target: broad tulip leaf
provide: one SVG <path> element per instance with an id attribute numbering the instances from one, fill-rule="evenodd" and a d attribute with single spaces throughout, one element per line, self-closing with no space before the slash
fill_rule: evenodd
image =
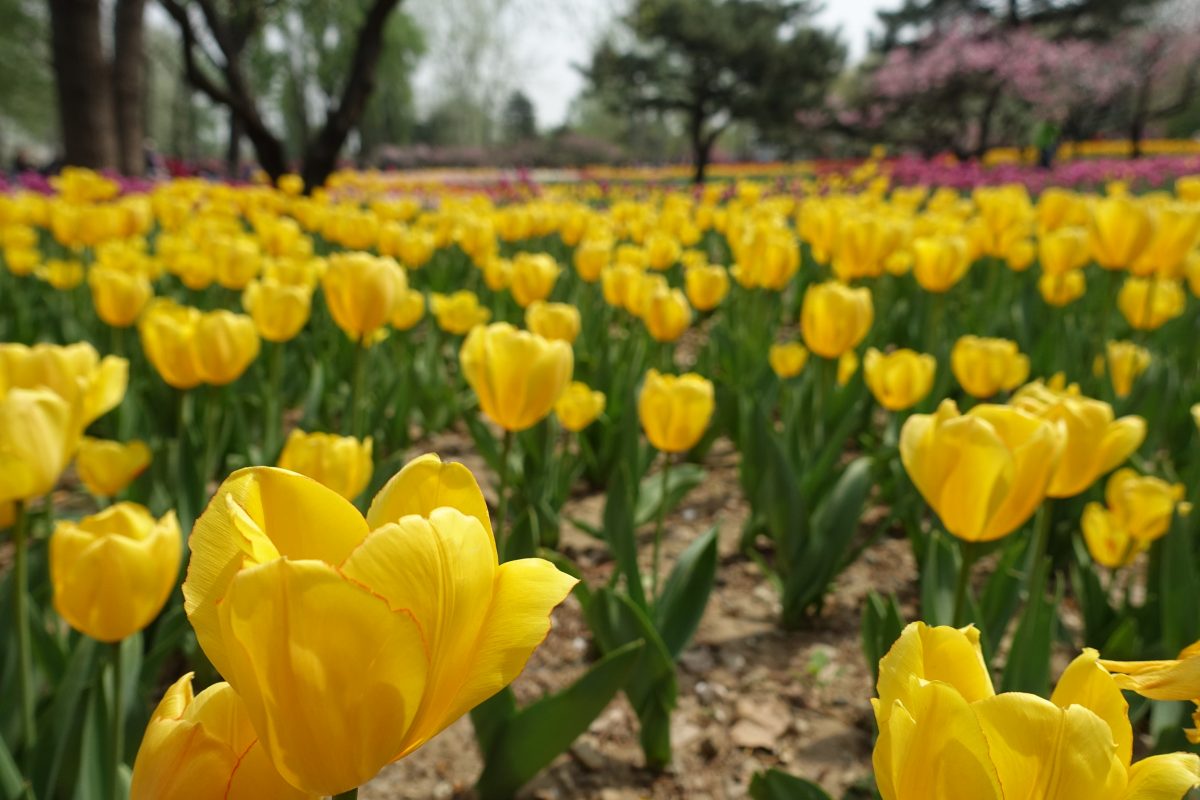
<path id="1" fill-rule="evenodd" d="M 718 559 L 718 527 L 713 527 L 710 531 L 692 542 L 681 555 L 666 582 L 654 610 L 655 621 L 664 643 L 673 659 L 677 658 L 694 635 L 706 608 L 715 579 Z"/>
<path id="2" fill-rule="evenodd" d="M 1186 517 L 1176 514 L 1171 529 L 1161 541 L 1163 550 L 1160 596 L 1162 635 L 1165 650 L 1171 653 L 1177 652 L 1198 638 L 1195 600 L 1200 592 L 1200 578 L 1197 574 L 1194 544 L 1195 526 L 1191 516 Z"/>
<path id="3" fill-rule="evenodd" d="M 707 475 L 706 471 L 698 465 L 689 463 L 680 463 L 672 467 L 667 476 L 667 487 L 664 494 L 661 475 L 657 474 L 648 476 L 640 482 L 635 511 L 635 525 L 639 527 L 655 520 L 660 513 L 668 514 L 677 507 L 684 497 L 704 480 Z"/>
<path id="4" fill-rule="evenodd" d="M 1020 568 L 1028 542 L 1018 537 L 1009 537 L 994 570 L 988 579 L 980 598 L 978 617 L 984 640 L 986 654 L 996 653 L 1012 618 L 1020 606 L 1022 576 Z"/>
<path id="5" fill-rule="evenodd" d="M 901 635 L 904 625 L 904 620 L 900 610 L 898 601 L 894 595 L 885 597 L 873 591 L 868 594 L 864 604 L 862 620 L 861 642 L 864 656 L 873 676 L 873 682 L 878 680 L 878 663 Z"/>
<path id="6" fill-rule="evenodd" d="M 1030 596 L 1015 633 L 1003 675 L 1002 688 L 1004 692 L 1015 691 L 1048 696 L 1050 687 L 1050 668 L 1051 650 L 1057 623 L 1057 610 L 1062 599 L 1062 590 L 1059 586 L 1053 601 L 1047 601 L 1045 590 L 1049 575 L 1050 564 L 1048 558 L 1039 565 L 1030 588 Z"/>
<path id="7" fill-rule="evenodd" d="M 936 529 L 929 533 L 926 549 L 926 559 L 921 572 L 921 609 L 922 617 L 929 625 L 951 625 L 954 621 L 954 599 L 959 560 L 955 547 L 946 535 Z"/>
<path id="8" fill-rule="evenodd" d="M 755 773 L 748 791 L 752 800 L 831 800 L 830 795 L 814 783 L 775 769 Z"/>
<path id="9" fill-rule="evenodd" d="M 11 753 L 7 747 L 2 737 L 0 737 L 0 799 L 5 800 L 16 800 L 24 794 L 24 780 Z"/>

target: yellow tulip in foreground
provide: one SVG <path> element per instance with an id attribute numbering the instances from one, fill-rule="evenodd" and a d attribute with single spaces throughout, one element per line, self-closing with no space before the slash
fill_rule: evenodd
<path id="1" fill-rule="evenodd" d="M 947 531 L 966 542 L 991 541 L 1010 534 L 1030 518 L 1042 502 L 1064 448 L 1065 434 L 1061 426 L 1012 407 L 982 404 L 961 415 L 953 401 L 944 400 L 934 415 L 912 415 L 902 428 L 899 447 L 903 465 L 918 490 L 937 514 Z"/>
<path id="2" fill-rule="evenodd" d="M 989 338 L 966 335 L 957 340 L 951 352 L 951 368 L 957 380 L 967 393 L 979 399 L 987 399 L 1002 391 L 1009 391 L 1024 383 L 1029 373 L 1029 358 L 1020 352 L 1016 343 L 1005 339 Z"/>
<path id="3" fill-rule="evenodd" d="M 90 492 L 100 497 L 114 497 L 124 489 L 148 467 L 151 461 L 151 453 L 147 445 L 139 440 L 124 443 L 87 437 L 82 437 L 76 459 L 76 468 L 81 480 Z"/>
<path id="4" fill-rule="evenodd" d="M 1200 745 L 1200 642 L 1196 642 L 1186 648 L 1173 660 L 1126 662 L 1103 660 L 1099 663 L 1112 674 L 1119 688 L 1135 692 L 1152 700 L 1171 701 L 1191 701 L 1199 707 L 1193 716 L 1193 724 L 1197 727 L 1185 731 L 1190 742 Z"/>
<path id="5" fill-rule="evenodd" d="M 180 530 L 173 511 L 156 521 L 144 506 L 131 503 L 119 503 L 77 522 L 59 521 L 50 540 L 50 576 L 53 587 L 55 609 L 75 629 L 99 641 L 117 642 L 145 628 L 161 611 L 173 588 L 179 571 L 182 546 Z"/>
<path id="6" fill-rule="evenodd" d="M 278 343 L 289 341 L 297 335 L 307 322 L 311 313 L 312 289 L 306 286 L 280 283 L 270 277 L 250 282 L 243 292 L 242 304 L 252 319 L 259 335 L 265 340 Z"/>
<path id="7" fill-rule="evenodd" d="M 559 340 L 572 344 L 579 334 L 581 326 L 581 317 L 579 311 L 575 306 L 564 303 L 550 303 L 539 300 L 531 303 L 525 310 L 526 325 L 531 332 L 550 340 Z"/>
<path id="8" fill-rule="evenodd" d="M 225 385 L 239 378 L 258 355 L 261 345 L 254 323 L 249 317 L 224 310 L 202 312 L 195 308 L 179 305 L 168 299 L 158 299 L 149 306 L 140 321 L 139 330 L 145 353 L 165 382 L 177 389 L 190 389 L 200 384 Z"/>
<path id="9" fill-rule="evenodd" d="M 1186 307 L 1186 295 L 1182 286 L 1178 281 L 1133 277 L 1126 280 L 1120 289 L 1117 300 L 1118 308 L 1132 328 L 1145 331 L 1154 330 L 1183 314 Z"/>
<path id="10" fill-rule="evenodd" d="M 1149 366 L 1151 362 L 1151 353 L 1144 348 L 1128 341 L 1109 341 L 1106 345 L 1106 356 L 1107 368 L 1116 397 L 1125 398 L 1132 392 L 1133 384 Z"/>
<path id="11" fill-rule="evenodd" d="M 520 331 L 505 322 L 471 330 L 460 351 L 460 362 L 465 379 L 475 392 L 484 415 L 507 431 L 518 432 L 534 426 L 548 415 L 571 379 L 574 363 L 572 347 L 564 341 L 551 341 L 530 332 Z"/>
<path id="12" fill-rule="evenodd" d="M 768 360 L 772 369 L 778 377 L 785 380 L 799 375 L 806 365 L 808 358 L 808 350 L 798 342 L 785 342 L 771 345 L 768 355 Z"/>
<path id="13" fill-rule="evenodd" d="M 648 439 L 655 448 L 666 453 L 684 452 L 695 446 L 707 429 L 715 406 L 713 384 L 706 379 L 691 372 L 680 376 L 660 374 L 655 368 L 647 372 L 638 402 L 639 418 Z"/>
<path id="14" fill-rule="evenodd" d="M 53 391 L 45 388 L 31 389 L 14 388 L 0 394 L 0 503 L 15 500 L 28 500 L 49 493 L 54 487 L 78 445 L 78 410 Z"/>
<path id="15" fill-rule="evenodd" d="M 407 280 L 403 269 L 394 259 L 374 256 L 363 252 L 337 253 L 329 258 L 328 266 L 321 280 L 325 298 L 334 321 L 350 338 L 365 345 L 388 320 L 397 301 L 407 287 Z"/>
<path id="16" fill-rule="evenodd" d="M 292 429 L 276 463 L 278 467 L 302 474 L 319 482 L 352 502 L 367 487 L 373 473 L 372 440 L 369 436 L 362 441 L 350 436 L 342 436 L 326 433 L 306 433 L 298 429 Z"/>
<path id="17" fill-rule="evenodd" d="M 606 398 L 602 392 L 592 390 L 582 382 L 572 381 L 555 404 L 555 415 L 566 430 L 577 432 L 588 426 L 605 410 Z"/>
<path id="18" fill-rule="evenodd" d="M 193 696 L 192 673 L 187 673 L 169 688 L 150 718 L 133 769 L 130 800 L 163 800 L 167 798 L 188 798 L 195 800 L 304 800 L 317 796 L 299 790 L 287 783 L 274 768 L 252 726 L 244 705 L 228 683 L 218 683 Z"/>
<path id="19" fill-rule="evenodd" d="M 865 287 L 852 288 L 837 280 L 808 286 L 803 299 L 800 323 L 801 332 L 808 349 L 821 357 L 833 359 L 854 348 L 865 338 L 873 322 L 873 306 L 870 290 Z"/>
<path id="20" fill-rule="evenodd" d="M 878 698 L 872 700 L 880 733 L 872 758 L 882 800 L 1149 800 L 1178 800 L 1191 788 L 1200 785 L 1200 756 L 1181 753 L 1156 756 L 1132 763 L 1133 733 L 1126 702 L 1115 679 L 1100 665 L 1096 651 L 1087 649 L 1065 669 L 1050 699 L 1017 692 L 996 694 L 979 646 L 979 633 L 976 629 L 930 628 L 919 622 L 910 624 L 879 665 Z"/>
<path id="21" fill-rule="evenodd" d="M 31 347 L 12 343 L 0 343 L 0 394 L 11 388 L 45 388 L 55 393 L 77 410 L 80 432 L 96 419 L 116 407 L 124 397 L 128 381 L 128 360 L 112 356 L 101 357 L 91 344 L 81 342 L 67 345 L 38 344 Z"/>
<path id="22" fill-rule="evenodd" d="M 290 784 L 312 794 L 334 795 L 365 783 L 383 766 L 414 751 L 463 714 L 511 682 L 549 631 L 549 612 L 566 597 L 576 581 L 540 558 L 499 563 L 485 500 L 469 470 L 428 455 L 410 462 L 374 497 L 366 518 L 335 492 L 304 476 L 274 468 L 245 468 L 227 478 L 196 525 L 190 541 L 192 556 L 184 588 L 185 608 L 204 652 L 245 704 L 247 716 L 273 764 Z"/>
<path id="23" fill-rule="evenodd" d="M 880 405 L 891 411 L 905 410 L 917 404 L 928 395 L 932 387 L 937 365 L 936 360 L 932 355 L 918 353 L 908 349 L 899 349 L 885 355 L 875 348 L 869 348 L 866 353 L 863 365 L 866 384 Z"/>

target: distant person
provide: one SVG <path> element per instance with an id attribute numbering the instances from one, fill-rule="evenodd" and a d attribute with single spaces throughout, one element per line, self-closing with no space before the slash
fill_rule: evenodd
<path id="1" fill-rule="evenodd" d="M 1061 133 L 1057 124 L 1048 120 L 1042 120 L 1036 127 L 1034 133 L 1034 145 L 1038 153 L 1038 164 L 1039 168 L 1047 170 L 1052 167 L 1057 153 Z"/>
<path id="2" fill-rule="evenodd" d="M 12 162 L 11 171 L 15 176 L 19 176 L 25 173 L 36 171 L 36 166 L 26 150 L 20 148 L 16 153 Z"/>

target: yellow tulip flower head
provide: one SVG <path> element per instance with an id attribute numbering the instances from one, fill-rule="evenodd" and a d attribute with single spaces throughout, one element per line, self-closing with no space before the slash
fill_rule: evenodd
<path id="1" fill-rule="evenodd" d="M 139 333 L 146 357 L 167 384 L 177 389 L 185 390 L 200 385 L 204 380 L 197 339 L 197 330 L 203 315 L 197 308 L 180 305 L 166 298 L 159 298 L 150 303 L 139 322 Z"/>
<path id="2" fill-rule="evenodd" d="M 140 272 L 129 272 L 107 267 L 95 266 L 89 271 L 88 280 L 96 313 L 101 320 L 112 327 L 129 327 L 135 323 L 153 294 L 153 288 L 148 278 Z"/>
<path id="3" fill-rule="evenodd" d="M 278 468 L 245 468 L 228 477 L 196 524 L 190 540 L 192 554 L 184 587 L 185 609 L 205 654 L 245 704 L 246 713 L 271 762 L 290 785 L 314 795 L 335 795 L 367 782 L 387 764 L 416 750 L 455 720 L 514 680 L 550 629 L 550 614 L 577 582 L 543 559 L 529 558 L 500 564 L 484 498 L 469 470 L 428 455 L 407 464 L 375 497 L 365 518 L 339 494 L 306 477 Z"/>
<path id="4" fill-rule="evenodd" d="M 289 341 L 297 335 L 307 322 L 311 313 L 312 288 L 301 285 L 283 284 L 272 278 L 250 281 L 242 295 L 242 305 L 250 316 L 259 335 L 265 340 L 278 343 Z"/>
<path id="5" fill-rule="evenodd" d="M 77 447 L 80 433 L 78 398 L 73 404 L 47 388 L 26 389 L 15 388 L 0 392 L 0 503 L 16 500 L 27 500 L 47 494 L 53 489 Z"/>
<path id="6" fill-rule="evenodd" d="M 512 281 L 513 265 L 511 260 L 494 256 L 487 259 L 481 268 L 485 284 L 491 292 L 498 292 L 509 288 Z"/>
<path id="7" fill-rule="evenodd" d="M 391 313 L 389 323 L 395 330 L 402 331 L 409 330 L 416 326 L 424 317 L 426 304 L 425 296 L 420 291 L 410 288 L 400 295 Z"/>
<path id="8" fill-rule="evenodd" d="M 1071 273 L 1084 267 L 1089 260 L 1088 237 L 1086 229 L 1078 227 L 1062 227 L 1042 234 L 1038 241 L 1038 256 L 1043 274 L 1056 276 Z"/>
<path id="9" fill-rule="evenodd" d="M 262 265 L 262 255 L 257 242 L 248 236 L 237 235 L 216 238 L 210 246 L 210 253 L 213 260 L 216 281 L 223 287 L 232 290 L 241 291 L 258 275 Z"/>
<path id="10" fill-rule="evenodd" d="M 918 490 L 938 515 L 947 531 L 965 541 L 992 541 L 1008 535 L 1027 521 L 1041 504 L 1064 449 L 1066 435 L 1061 426 L 1010 406 L 980 404 L 961 415 L 952 400 L 945 400 L 934 414 L 913 414 L 902 428 L 900 440 L 901 461 Z"/>
<path id="11" fill-rule="evenodd" d="M 1075 227 L 1086 226 L 1089 219 L 1089 211 L 1083 196 L 1076 192 L 1058 187 L 1048 187 L 1039 194 L 1036 209 L 1039 229 L 1044 232 L 1054 231 L 1064 227 Z"/>
<path id="12" fill-rule="evenodd" d="M 1178 798 L 1200 783 L 1200 756 L 1180 753 L 1152 757 L 1132 764 L 1133 734 L 1127 704 L 1116 681 L 1102 665 L 1095 650 L 1086 650 L 1066 668 L 1049 700 L 1021 692 L 995 694 L 980 652 L 975 629 L 928 628 L 920 622 L 910 624 L 880 664 L 879 697 L 872 701 L 880 731 L 873 758 L 877 782 L 883 800 L 1005 800 L 1013 797 L 1129 800 Z"/>
<path id="13" fill-rule="evenodd" d="M 775 343 L 769 348 L 768 360 L 772 369 L 778 377 L 785 380 L 799 375 L 806 365 L 809 356 L 808 351 L 803 345 L 798 342 Z"/>
<path id="14" fill-rule="evenodd" d="M 1154 330 L 1183 314 L 1186 307 L 1186 295 L 1179 281 L 1132 277 L 1125 280 L 1118 294 L 1117 303 L 1119 310 L 1133 329 L 1146 331 Z"/>
<path id="15" fill-rule="evenodd" d="M 794 234 L 787 228 L 777 224 L 761 223 L 751 227 L 744 238 L 738 240 L 734 249 L 735 266 L 729 272 L 739 284 L 746 289 L 763 288 L 775 291 L 783 291 L 799 268 L 800 259 L 799 248 Z"/>
<path id="16" fill-rule="evenodd" d="M 696 445 L 707 429 L 715 407 L 715 396 L 712 382 L 691 372 L 680 376 L 660 374 L 655 368 L 647 372 L 638 400 L 638 410 L 640 421 L 648 439 L 654 447 L 663 452 L 674 453 L 687 451 Z"/>
<path id="17" fill-rule="evenodd" d="M 456 335 L 464 335 L 476 327 L 487 323 L 491 316 L 491 311 L 480 305 L 478 296 L 468 290 L 460 290 L 448 295 L 435 293 L 430 296 L 430 306 L 439 328 L 446 332 Z"/>
<path id="18" fill-rule="evenodd" d="M 580 311 L 574 306 L 564 303 L 551 303 L 539 300 L 530 304 L 525 311 L 525 319 L 528 329 L 538 335 L 550 340 L 560 340 L 572 344 L 580 333 L 581 323 Z"/>
<path id="19" fill-rule="evenodd" d="M 1059 274 L 1042 274 L 1038 280 L 1038 289 L 1045 302 L 1049 305 L 1056 307 L 1064 307 L 1083 296 L 1087 292 L 1086 279 L 1082 268 L 1070 272 Z"/>
<path id="20" fill-rule="evenodd" d="M 514 299 L 523 309 L 537 300 L 545 300 L 553 289 L 561 270 L 554 258 L 546 253 L 518 253 L 513 260 L 512 275 L 509 289 Z"/>
<path id="21" fill-rule="evenodd" d="M 1142 476 L 1130 468 L 1116 470 L 1106 484 L 1106 501 L 1109 511 L 1114 514 L 1118 525 L 1137 540 L 1149 543 L 1165 535 L 1169 530 L 1174 513 L 1184 500 L 1184 486 L 1178 483 L 1173 484 L 1153 476 Z"/>
<path id="22" fill-rule="evenodd" d="M 837 361 L 836 382 L 839 387 L 844 387 L 850 382 L 858 370 L 860 362 L 858 355 L 854 350 L 848 350 L 841 355 Z"/>
<path id="23" fill-rule="evenodd" d="M 718 306 L 728 294 L 730 283 L 727 270 L 723 266 L 703 264 L 690 267 L 685 271 L 684 281 L 687 298 L 693 307 L 701 311 L 710 311 Z"/>
<path id="24" fill-rule="evenodd" d="M 978 234 L 981 238 L 982 253 L 999 258 L 1009 259 L 1015 245 L 1028 237 L 1034 218 L 1032 203 L 1025 187 L 1016 185 L 981 187 L 973 191 L 972 198 L 978 209 Z"/>
<path id="25" fill-rule="evenodd" d="M 337 253 L 329 257 L 328 266 L 321 280 L 327 304 L 335 323 L 351 338 L 361 343 L 369 343 L 376 332 L 386 324 L 399 297 L 407 287 L 407 279 L 404 270 L 394 259 L 374 256 L 364 252 Z"/>
<path id="26" fill-rule="evenodd" d="M 48 259 L 34 271 L 37 277 L 58 291 L 69 291 L 80 285 L 85 277 L 85 269 L 82 263 L 76 260 Z"/>
<path id="27" fill-rule="evenodd" d="M 137 440 L 126 443 L 115 441 L 82 437 L 76 457 L 76 468 L 82 482 L 92 494 L 103 497 L 114 497 L 124 489 L 148 467 L 151 461 L 151 452 L 144 442 Z"/>
<path id="28" fill-rule="evenodd" d="M 574 363 L 572 347 L 564 341 L 552 341 L 533 333 L 521 331 L 506 323 L 496 323 L 471 330 L 460 351 L 460 363 L 466 380 L 478 396 L 483 413 L 496 424 L 508 431 L 518 432 L 532 427 L 549 415 L 571 379 Z"/>
<path id="29" fill-rule="evenodd" d="M 1200 707 L 1200 642 L 1196 642 L 1183 649 L 1176 659 L 1151 661 L 1129 662 L 1101 660 L 1100 665 L 1114 675 L 1113 679 L 1121 689 L 1135 692 L 1150 699 L 1164 701 L 1191 701 Z M 1200 744 L 1200 709 L 1193 714 L 1193 723 L 1197 728 L 1185 730 L 1187 737 L 1192 744 Z"/>
<path id="30" fill-rule="evenodd" d="M 1080 522 L 1085 544 L 1091 557 L 1096 563 L 1109 569 L 1117 569 L 1130 565 L 1151 543 L 1135 539 L 1119 522 L 1115 514 L 1100 503 L 1092 502 L 1085 506 Z"/>
<path id="31" fill-rule="evenodd" d="M 290 433 L 277 462 L 278 467 L 302 474 L 319 482 L 348 500 L 352 501 L 365 490 L 373 474 L 372 439 L 368 437 L 361 441 L 354 437 L 323 433 L 308 433 L 294 428 Z"/>
<path id="32" fill-rule="evenodd" d="M 592 238 L 583 240 L 574 251 L 573 261 L 576 272 L 582 281 L 589 283 L 594 283 L 599 280 L 603 271 L 611 263 L 613 244 L 611 240 L 602 238 Z"/>
<path id="33" fill-rule="evenodd" d="M 1130 394 L 1134 383 L 1150 365 L 1152 358 L 1149 350 L 1127 341 L 1109 341 L 1106 346 L 1106 363 L 1116 397 L 1124 398 Z"/>
<path id="34" fill-rule="evenodd" d="M 1196 403 L 1191 406 L 1190 411 L 1194 422 L 1199 432 L 1200 430 L 1200 403 Z"/>
<path id="35" fill-rule="evenodd" d="M 204 313 L 195 328 L 196 350 L 203 380 L 210 385 L 221 386 L 231 383 L 241 376 L 258 355 L 261 345 L 254 321 L 248 316 L 221 309 Z"/>
<path id="36" fill-rule="evenodd" d="M 922 237 L 913 241 L 911 246 L 912 258 L 912 272 L 919 285 L 927 291 L 937 293 L 946 292 L 958 283 L 967 273 L 971 265 L 965 240 L 959 236 L 939 236 L 937 237 Z"/>
<path id="37" fill-rule="evenodd" d="M 576 432 L 583 430 L 603 413 L 606 403 L 605 395 L 601 392 L 593 390 L 582 382 L 572 381 L 555 404 L 555 414 L 561 424 L 569 431 Z"/>
<path id="38" fill-rule="evenodd" d="M 893 412 L 911 408 L 925 398 L 932 388 L 937 365 L 936 359 L 931 355 L 918 353 L 908 349 L 898 349 L 885 355 L 875 348 L 869 348 L 866 353 L 863 366 L 866 384 L 880 405 Z"/>
<path id="39" fill-rule="evenodd" d="M 1115 420 L 1112 407 L 1105 402 L 1082 396 L 1075 384 L 1064 388 L 1059 378 L 1049 384 L 1039 381 L 1024 386 L 1013 396 L 1012 405 L 1049 421 L 1061 424 L 1066 435 L 1065 450 L 1048 489 L 1049 496 L 1059 498 L 1072 497 L 1086 490 L 1100 477 L 1123 463 L 1145 441 L 1146 423 L 1141 417 L 1127 416 Z"/>
<path id="40" fill-rule="evenodd" d="M 1173 203 L 1158 207 L 1153 213 L 1155 231 L 1146 248 L 1130 266 L 1130 273 L 1143 277 L 1155 276 L 1168 280 L 1178 280 L 1183 274 L 1187 259 L 1200 238 L 1200 209 L 1191 204 Z"/>
<path id="41" fill-rule="evenodd" d="M 675 237 L 668 233 L 660 231 L 654 231 L 647 236 L 645 243 L 649 267 L 654 270 L 663 271 L 668 269 L 678 261 L 682 250 L 679 242 Z"/>
<path id="42" fill-rule="evenodd" d="M 1145 204 L 1126 195 L 1118 195 L 1092 200 L 1090 222 L 1090 244 L 1092 256 L 1101 267 L 1112 270 L 1130 268 L 1148 245 L 1154 233 L 1153 221 Z"/>
<path id="43" fill-rule="evenodd" d="M 129 800 L 156 800 L 173 797 L 190 797 L 210 788 L 213 796 L 229 800 L 315 800 L 315 795 L 300 791 L 286 782 L 270 762 L 241 700 L 227 682 L 216 683 L 194 697 L 192 686 L 193 673 L 188 673 L 169 688 L 150 718 L 134 764 Z"/>
<path id="44" fill-rule="evenodd" d="M 683 292 L 678 289 L 658 289 L 649 295 L 641 312 L 641 316 L 650 335 L 658 342 L 673 342 L 685 333 L 692 322 L 692 311 Z"/>
<path id="45" fill-rule="evenodd" d="M 951 352 L 951 369 L 959 383 L 966 392 L 976 398 L 987 399 L 1002 391 L 1010 391 L 1026 381 L 1029 371 L 1029 358 L 1020 352 L 1016 343 L 1009 340 L 966 335 L 957 340 Z"/>
<path id="46" fill-rule="evenodd" d="M 182 548 L 181 532 L 173 511 L 156 521 L 144 506 L 132 503 L 117 503 L 96 514 L 75 522 L 63 521 L 58 523 L 50 540 L 50 573 L 56 611 L 75 629 L 102 642 L 118 642 L 146 627 L 159 614 L 169 597 L 179 571 Z"/>
<path id="47" fill-rule="evenodd" d="M 844 353 L 854 348 L 865 338 L 873 323 L 874 310 L 870 290 L 865 287 L 852 288 L 837 280 L 808 286 L 803 299 L 800 320 L 801 334 L 809 350 L 824 358 L 838 358 Z"/>
<path id="48" fill-rule="evenodd" d="M 873 213 L 860 213 L 850 215 L 840 223 L 838 238 L 835 243 L 832 262 L 833 273 L 843 282 L 861 278 L 877 277 L 884 274 L 888 259 L 897 249 L 901 242 L 901 230 L 892 219 Z"/>
<path id="49" fill-rule="evenodd" d="M 12 343 L 0 343 L 0 394 L 11 388 L 45 388 L 61 396 L 76 413 L 80 432 L 95 420 L 121 403 L 127 389 L 129 364 L 126 359 L 113 356 L 100 357 L 91 344 L 81 342 L 67 345 L 38 344 L 31 347 Z"/>

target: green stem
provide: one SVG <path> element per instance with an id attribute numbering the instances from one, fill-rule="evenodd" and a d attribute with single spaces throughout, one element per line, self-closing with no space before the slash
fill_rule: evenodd
<path id="1" fill-rule="evenodd" d="M 28 513 L 23 500 L 17 500 L 15 506 L 15 517 L 13 583 L 14 596 L 13 607 L 17 630 L 18 668 L 23 740 L 22 745 L 26 777 L 31 779 L 33 755 L 36 749 L 37 738 L 32 663 L 32 651 L 28 612 Z M 27 790 L 28 796 L 32 797 L 31 790 Z"/>
<path id="2" fill-rule="evenodd" d="M 125 706 L 122 649 L 122 642 L 118 641 L 112 645 L 112 678 L 113 682 L 112 733 L 113 756 L 109 766 L 108 784 L 112 800 L 120 800 L 119 786 L 120 767 L 124 759 L 124 710 Z"/>
<path id="3" fill-rule="evenodd" d="M 966 613 L 968 605 L 969 587 L 972 570 L 980 555 L 980 548 L 979 543 L 960 540 L 960 551 L 961 561 L 954 602 L 953 624 L 959 628 L 967 623 Z"/>
<path id="4" fill-rule="evenodd" d="M 509 463 L 514 435 L 512 431 L 505 430 L 503 438 L 499 476 L 498 503 L 498 517 L 496 521 L 496 528 L 498 551 L 501 556 L 501 560 L 505 560 L 505 555 L 507 543 L 507 522 L 509 498 Z"/>
<path id="5" fill-rule="evenodd" d="M 665 461 L 661 474 L 661 486 L 660 499 L 653 542 L 651 581 L 651 605 L 656 605 L 658 598 L 661 545 L 665 519 L 669 484 L 669 475 L 672 463 L 670 454 L 665 454 Z"/>
<path id="6" fill-rule="evenodd" d="M 1031 575 L 1047 557 L 1053 516 L 1053 499 L 1047 498 L 1038 510 L 1035 522 L 1035 536 L 1034 549 L 1031 554 L 1028 566 L 1027 577 Z"/>
<path id="7" fill-rule="evenodd" d="M 220 438 L 219 432 L 221 389 L 217 386 L 210 386 L 205 402 L 204 425 L 204 433 L 205 439 L 203 460 L 201 464 L 203 471 L 201 482 L 202 499 L 207 490 L 207 484 L 217 470 L 220 456 L 218 451 Z"/>
<path id="8" fill-rule="evenodd" d="M 278 457 L 279 443 L 282 431 L 282 411 L 283 343 L 272 343 L 268 345 L 270 350 L 268 357 L 268 379 L 264 401 L 266 416 L 264 423 L 264 443 L 263 460 L 272 463 Z"/>
<path id="9" fill-rule="evenodd" d="M 350 434 L 357 438 L 362 438 L 362 413 L 363 409 L 365 373 L 367 348 L 361 339 L 355 343 L 353 364 L 350 427 Z"/>
<path id="10" fill-rule="evenodd" d="M 358 796 L 358 788 L 355 788 L 339 794 L 334 797 L 333 800 L 355 800 Z"/>

